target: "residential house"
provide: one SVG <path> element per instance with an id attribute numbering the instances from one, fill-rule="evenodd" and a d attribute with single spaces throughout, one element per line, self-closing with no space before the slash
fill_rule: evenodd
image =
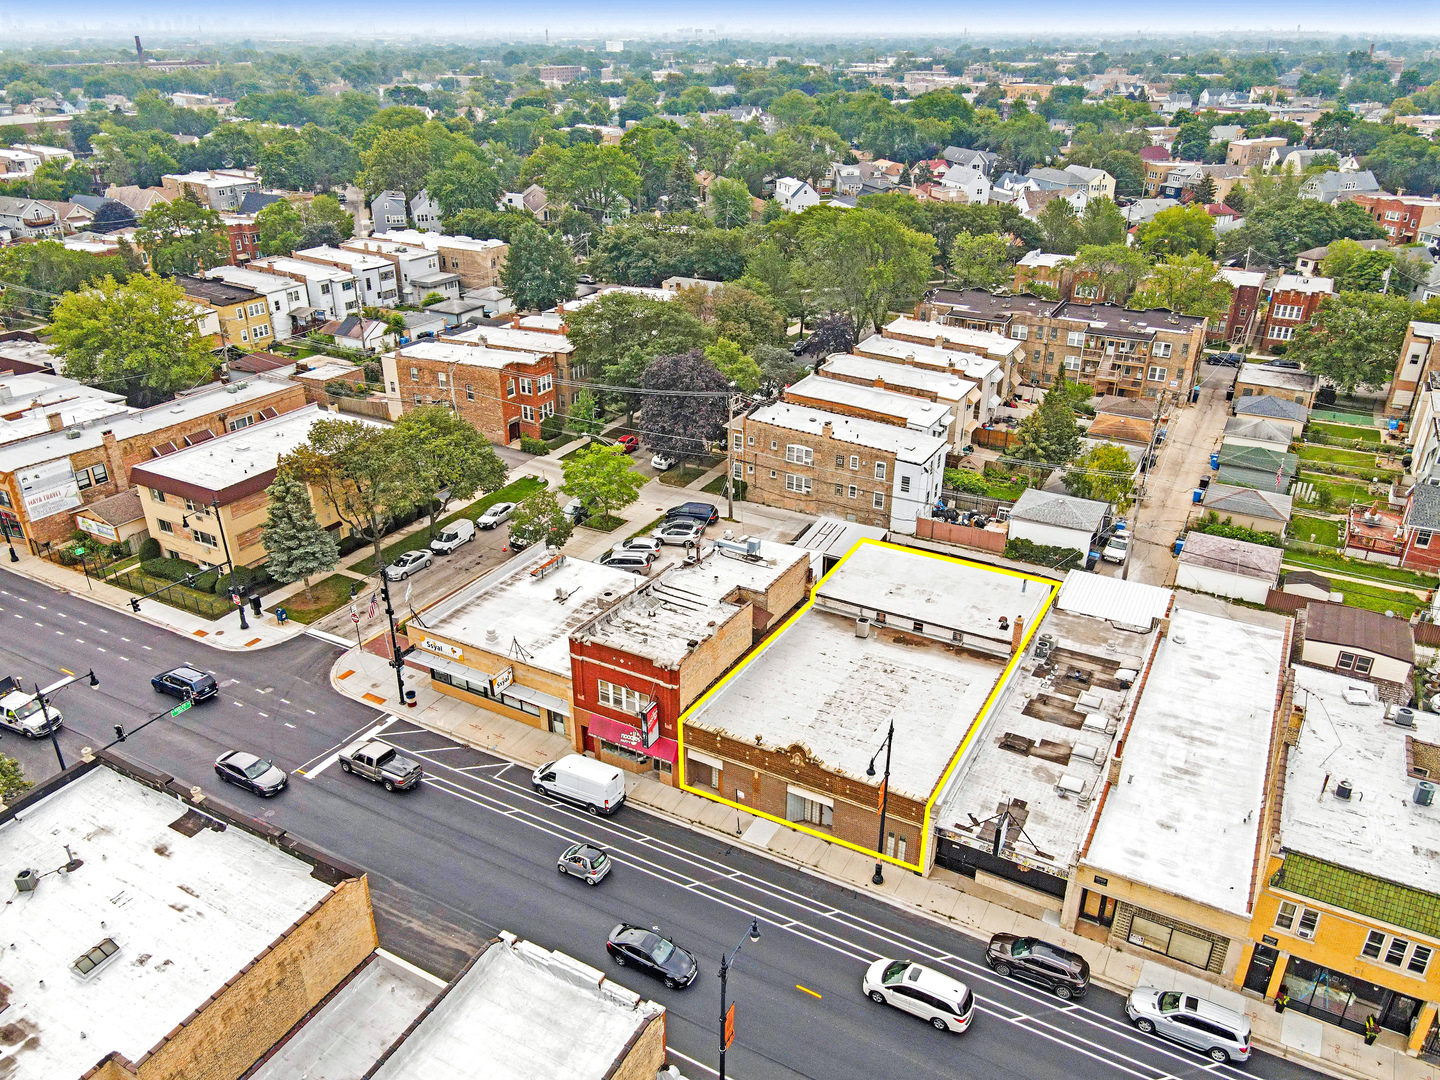
<path id="1" fill-rule="evenodd" d="M 824 514 L 913 534 L 917 516 L 932 507 L 940 494 L 948 441 L 944 438 L 877 421 L 856 418 L 782 402 L 754 406 L 731 424 L 732 461 L 738 477 L 742 468 L 749 500 L 810 514 Z"/>
<path id="2" fill-rule="evenodd" d="M 426 189 L 422 190 L 410 199 L 408 205 L 411 220 L 417 230 L 429 232 L 439 232 L 441 228 L 441 210 L 438 202 L 431 197 Z"/>
<path id="3" fill-rule="evenodd" d="M 1186 536 L 1177 561 L 1176 587 L 1263 605 L 1278 581 L 1284 549 L 1193 531 Z"/>
<path id="4" fill-rule="evenodd" d="M 242 265 L 259 256 L 259 230 L 254 214 L 221 213 L 221 220 L 226 229 L 228 242 L 228 255 L 227 262 L 231 265 Z"/>
<path id="5" fill-rule="evenodd" d="M 348 271 L 352 275 L 361 307 L 382 307 L 402 303 L 396 268 L 391 262 L 376 255 L 329 246 L 320 246 L 295 251 L 292 256 L 297 260 L 321 264 Z"/>
<path id="6" fill-rule="evenodd" d="M 316 328 L 316 333 L 332 337 L 337 347 L 365 356 L 371 356 L 395 345 L 396 335 L 387 322 L 356 315 L 349 315 L 342 319 L 328 321 Z"/>
<path id="7" fill-rule="evenodd" d="M 1321 262 L 1328 256 L 1330 249 L 1329 244 L 1301 251 L 1296 258 L 1296 273 L 1303 276 L 1319 274 Z M 1383 251 L 1392 249 L 1396 246 L 1393 241 L 1387 238 L 1357 241 L 1362 248 L 1373 251 Z"/>
<path id="8" fill-rule="evenodd" d="M 53 209 L 37 200 L 4 196 L 0 196 L 0 232 L 7 232 L 13 239 L 35 239 L 58 238 L 62 235 L 63 227 L 56 213 Z"/>
<path id="9" fill-rule="evenodd" d="M 187 299 L 215 314 L 218 319 L 219 333 L 215 345 L 234 347 L 242 350 L 265 348 L 273 344 L 276 338 L 268 299 L 249 288 L 222 280 L 178 274 L 175 279 Z"/>
<path id="10" fill-rule="evenodd" d="M 592 374 L 585 365 L 572 364 L 574 349 L 562 329 L 557 332 L 523 329 L 518 325 L 524 321 L 513 315 L 510 326 L 479 326 L 468 330 L 447 332 L 443 337 L 446 341 L 480 345 L 492 349 L 514 351 L 537 355 L 549 360 L 555 367 L 555 408 L 557 413 L 566 414 L 580 392 L 578 384 L 588 380 Z"/>
<path id="11" fill-rule="evenodd" d="M 12 146 L 8 148 L 0 148 L 0 181 L 9 181 L 25 179 L 34 175 L 44 161 L 40 156 Z"/>
<path id="12" fill-rule="evenodd" d="M 1293 339 L 1295 330 L 1310 320 L 1318 309 L 1323 299 L 1335 292 L 1331 278 L 1284 274 L 1272 286 L 1257 346 L 1262 352 L 1273 352 Z"/>
<path id="13" fill-rule="evenodd" d="M 165 555 L 205 566 L 223 563 L 228 555 L 238 567 L 261 564 L 267 556 L 262 534 L 268 511 L 267 491 L 276 476 L 280 459 L 307 442 L 314 424 L 331 414 L 309 403 L 302 408 L 262 418 L 256 423 L 136 464 L 130 471 L 130 482 L 139 489 L 147 530 L 160 544 Z M 312 487 L 309 493 L 318 524 L 339 537 L 350 531 L 320 490 Z M 349 417 L 357 423 L 375 423 L 362 417 Z"/>
<path id="14" fill-rule="evenodd" d="M 1232 285 L 1231 301 L 1225 318 L 1210 327 L 1211 338 L 1235 345 L 1243 349 L 1248 347 L 1253 337 L 1261 308 L 1262 291 L 1265 277 L 1264 272 L 1222 267 L 1218 275 Z"/>
<path id="15" fill-rule="evenodd" d="M 1243 363 L 1239 369 L 1234 386 L 1237 398 L 1257 396 L 1273 396 L 1286 398 L 1313 409 L 1315 396 L 1319 386 L 1319 377 L 1302 371 L 1265 364 Z"/>
<path id="16" fill-rule="evenodd" d="M 1400 558 L 1401 565 L 1427 573 L 1434 573 L 1440 569 L 1440 543 L 1436 543 L 1436 534 L 1440 532 L 1440 486 L 1436 486 L 1431 475 L 1426 482 L 1415 484 L 1408 493 L 1402 521 L 1405 545 Z"/>
<path id="17" fill-rule="evenodd" d="M 1161 211 L 1181 206 L 1181 202 L 1177 199 L 1165 197 L 1139 198 L 1119 208 L 1132 232 L 1135 227 L 1148 223 Z"/>
<path id="18" fill-rule="evenodd" d="M 1380 194 L 1382 190 L 1373 173 L 1368 170 L 1345 172 L 1333 170 L 1308 177 L 1299 188 L 1300 197 L 1313 199 L 1329 204 L 1342 200 L 1357 201 L 1365 197 Z"/>
<path id="19" fill-rule="evenodd" d="M 1333 161 L 1336 171 L 1343 172 L 1359 171 L 1359 162 L 1352 154 L 1340 158 L 1334 149 L 1310 148 L 1295 146 L 1285 146 L 1272 151 L 1266 163 L 1266 170 L 1299 175 L 1312 166 L 1325 163 L 1327 159 Z"/>
<path id="20" fill-rule="evenodd" d="M 1298 467 L 1297 455 L 1254 446 L 1239 445 L 1231 446 L 1222 443 L 1218 456 L 1218 470 L 1214 478 L 1219 483 L 1236 487 L 1269 490 L 1287 492 Z"/>
<path id="21" fill-rule="evenodd" d="M 1107 502 L 1079 498 L 1065 494 L 1030 488 L 1024 491 L 1010 510 L 1008 537 L 1050 547 L 1070 549 L 1080 553 L 1075 566 L 1082 567 L 1095 539 L 1110 523 L 1113 507 Z"/>
<path id="22" fill-rule="evenodd" d="M 1308 421 L 1309 409 L 1289 399 L 1266 395 L 1235 399 L 1233 406 L 1234 416 L 1262 419 L 1287 427 L 1297 439 Z"/>
<path id="23" fill-rule="evenodd" d="M 161 177 L 161 188 L 170 201 L 182 197 L 192 197 L 209 209 L 220 211 L 236 211 L 247 195 L 260 190 L 260 182 L 254 170 L 240 169 L 197 170 L 183 174 L 168 174 Z"/>
<path id="24" fill-rule="evenodd" d="M 437 341 L 421 341 L 385 354 L 381 362 L 392 419 L 425 404 L 445 404 L 494 443 L 513 443 L 522 437 L 541 438 L 541 424 L 556 412 L 555 364 L 552 355 L 489 347 L 476 340 L 461 341 L 447 338 Z"/>
<path id="25" fill-rule="evenodd" d="M 952 340 L 966 336 L 976 338 L 996 336 L 962 328 L 944 327 L 944 336 L 929 339 L 943 344 L 916 344 L 912 338 L 872 335 L 855 346 L 854 353 L 858 358 L 889 363 L 915 369 L 933 378 L 958 378 L 968 385 L 955 387 L 947 393 L 964 393 L 969 406 L 966 416 L 956 413 L 961 434 L 970 439 L 975 428 L 991 424 L 1010 392 L 1006 380 L 1006 365 L 989 356 L 964 350 L 962 341 Z M 926 376 L 910 373 L 894 375 L 892 379 L 897 388 L 913 384 Z M 1009 346 L 1014 343 L 996 338 L 1001 345 Z M 887 330 L 895 328 L 896 319 Z"/>
<path id="26" fill-rule="evenodd" d="M 343 318 L 361 310 L 361 291 L 357 286 L 354 273 L 349 269 L 297 258 L 276 256 L 254 260 L 247 269 L 285 277 L 302 285 L 305 291 L 305 310 L 292 310 L 292 319 L 309 323 Z"/>
<path id="27" fill-rule="evenodd" d="M 952 166 L 959 166 L 971 172 L 989 178 L 998 156 L 993 152 L 952 146 L 947 146 L 942 153 L 941 157 Z"/>
<path id="28" fill-rule="evenodd" d="M 137 219 L 158 203 L 167 203 L 173 200 L 173 196 L 160 187 L 143 188 L 133 185 L 117 185 L 111 184 L 105 190 L 104 197 L 120 202 L 130 208 Z"/>
<path id="29" fill-rule="evenodd" d="M 918 363 L 940 369 L 952 368 L 989 386 L 995 395 L 1008 399 L 1018 378 L 1017 366 L 1024 354 L 1020 343 L 987 329 L 980 329 L 949 322 L 917 320 L 901 316 L 884 325 L 880 335 L 872 335 L 854 347 L 857 354 Z M 988 422 L 989 409 L 988 398 L 980 404 Z M 920 350 L 907 349 L 906 344 L 922 345 Z M 925 346 L 940 352 L 936 353 L 924 351 Z"/>
<path id="30" fill-rule="evenodd" d="M 1212 225 L 1217 235 L 1221 235 L 1244 225 L 1245 219 L 1235 210 L 1223 202 L 1203 204 L 1206 212 L 1210 217 Z"/>
<path id="31" fill-rule="evenodd" d="M 509 245 L 499 239 L 480 239 L 407 229 L 393 229 L 373 236 L 372 240 L 388 240 L 408 244 L 416 244 L 436 253 L 438 258 L 437 270 L 441 273 L 458 275 L 462 291 L 490 289 L 498 286 Z"/>
<path id="32" fill-rule="evenodd" d="M 1060 299 L 1069 299 L 1068 288 L 1074 276 L 1071 267 L 1074 261 L 1074 255 L 1048 254 L 1037 248 L 1016 261 L 1011 289 L 1016 293 L 1028 293 L 1035 284 L 1045 285 L 1055 290 Z"/>
<path id="33" fill-rule="evenodd" d="M 1248 169 L 1264 165 L 1269 159 L 1272 151 L 1278 150 L 1286 145 L 1287 140 L 1281 136 L 1266 136 L 1264 137 L 1234 139 L 1229 142 L 1226 148 L 1226 163 Z"/>
<path id="34" fill-rule="evenodd" d="M 817 205 L 820 201 L 819 194 L 805 181 L 789 177 L 782 177 L 774 181 L 774 196 L 781 209 L 790 213 L 799 213 L 811 206 Z"/>
<path id="35" fill-rule="evenodd" d="M 459 299 L 461 292 L 461 280 L 458 274 L 439 270 L 439 253 L 427 247 L 377 236 L 366 238 L 351 238 L 340 243 L 340 249 L 385 260 L 394 266 L 401 302 L 418 307 L 428 295 L 437 294 L 443 299 Z"/>
<path id="36" fill-rule="evenodd" d="M 955 416 L 948 407 L 937 402 L 873 386 L 861 386 L 849 381 L 832 379 L 819 374 L 812 374 L 782 389 L 780 397 L 783 401 L 828 412 L 900 426 L 944 439 L 957 449 Z"/>
<path id="37" fill-rule="evenodd" d="M 1351 195 L 1351 200 L 1364 209 L 1380 225 L 1395 244 L 1412 244 L 1417 242 L 1420 232 L 1427 227 L 1440 222 L 1440 198 L 1399 195 L 1392 196 L 1382 193 Z"/>
<path id="38" fill-rule="evenodd" d="M 1089 199 L 1103 197 L 1113 200 L 1115 195 L 1115 178 L 1104 170 L 1071 164 L 1065 166 L 1063 170 L 1084 185 Z"/>
<path id="39" fill-rule="evenodd" d="M 311 328 L 318 323 L 308 302 L 306 285 L 287 276 L 262 270 L 227 265 L 213 268 L 205 272 L 203 276 L 254 292 L 265 299 L 274 341 L 284 341 Z"/>
<path id="40" fill-rule="evenodd" d="M 1407 416 L 1416 404 L 1417 393 L 1430 382 L 1431 375 L 1440 371 L 1440 323 L 1411 320 L 1408 325 L 1391 383 L 1387 411 L 1394 416 Z"/>
<path id="41" fill-rule="evenodd" d="M 408 225 L 408 218 L 406 198 L 403 192 L 388 190 L 380 191 L 371 201 L 370 208 L 372 227 L 376 233 L 397 229 L 405 229 Z"/>
<path id="42" fill-rule="evenodd" d="M 1200 509 L 1205 513 L 1214 513 L 1218 518 L 1254 530 L 1283 536 L 1289 524 L 1292 514 L 1293 501 L 1292 496 L 1275 491 L 1272 484 L 1268 489 L 1243 488 L 1220 483 L 1213 483 L 1205 490 L 1203 505 Z"/>
<path id="43" fill-rule="evenodd" d="M 1227 419 L 1222 435 L 1222 442 L 1235 446 L 1255 446 L 1286 453 L 1294 437 L 1293 429 L 1286 425 L 1257 417 L 1247 416 L 1234 416 Z"/>
<path id="44" fill-rule="evenodd" d="M 1408 701 L 1413 691 L 1409 680 L 1416 656 L 1413 632 L 1408 621 L 1365 609 L 1312 600 L 1305 610 L 1301 663 L 1376 682 L 1392 683 L 1403 689 L 1402 701 Z"/>

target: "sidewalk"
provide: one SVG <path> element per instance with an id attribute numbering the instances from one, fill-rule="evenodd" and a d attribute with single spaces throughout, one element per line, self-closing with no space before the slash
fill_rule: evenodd
<path id="1" fill-rule="evenodd" d="M 1375 1046 L 1365 1047 L 1358 1036 L 1293 1010 L 1277 1015 L 1270 1004 L 1220 984 L 1149 959 L 1144 951 L 1127 952 L 1060 929 L 1056 913 L 937 867 L 926 877 L 888 867 L 883 885 L 872 884 L 874 858 L 642 776 L 627 773 L 627 797 L 637 805 L 687 827 L 708 832 L 859 893 L 877 896 L 897 907 L 949 924 L 983 942 L 998 932 L 1040 936 L 1087 957 L 1095 983 L 1124 995 L 1138 985 L 1184 990 L 1247 1013 L 1252 1021 L 1252 1041 L 1258 1048 L 1333 1076 L 1371 1080 L 1440 1080 L 1440 1067 L 1406 1056 L 1401 1036 L 1385 1031 Z M 432 690 L 427 672 L 410 666 L 404 670 L 405 687 L 416 692 L 415 708 L 401 708 L 393 673 L 382 656 L 352 648 L 336 662 L 330 677 L 336 691 L 402 716 L 409 722 L 523 765 L 534 767 L 573 751 L 570 739 L 503 718 Z"/>

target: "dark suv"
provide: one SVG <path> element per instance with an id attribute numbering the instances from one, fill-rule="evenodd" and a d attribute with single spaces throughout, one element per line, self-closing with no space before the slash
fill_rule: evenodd
<path id="1" fill-rule="evenodd" d="M 670 508 L 666 513 L 666 523 L 679 519 L 689 518 L 703 522 L 707 525 L 716 523 L 719 519 L 719 511 L 715 505 L 702 502 L 689 502 Z"/>
<path id="2" fill-rule="evenodd" d="M 197 703 L 213 698 L 218 692 L 218 686 L 213 676 L 191 665 L 181 665 L 152 677 L 152 686 L 158 691 L 183 699 L 190 699 Z"/>
<path id="3" fill-rule="evenodd" d="M 1017 977 L 1051 990 L 1063 999 L 1079 998 L 1087 991 L 1090 973 L 1088 962 L 1080 955 L 1036 938 L 1000 933 L 993 936 L 986 949 L 985 960 L 1000 975 Z"/>

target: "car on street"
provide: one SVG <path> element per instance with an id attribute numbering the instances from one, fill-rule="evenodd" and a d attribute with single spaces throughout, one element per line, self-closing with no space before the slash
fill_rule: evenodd
<path id="1" fill-rule="evenodd" d="M 59 710 L 47 702 L 43 705 L 38 695 L 25 691 L 18 679 L 7 676 L 0 679 L 0 726 L 31 738 L 39 738 L 63 727 L 63 719 Z"/>
<path id="2" fill-rule="evenodd" d="M 703 536 L 705 527 L 702 523 L 693 519 L 684 519 L 669 522 L 653 531 L 652 537 L 666 544 L 679 545 L 698 543 Z"/>
<path id="3" fill-rule="evenodd" d="M 590 886 L 595 886 L 609 874 L 613 863 L 603 848 L 587 843 L 575 843 L 566 848 L 559 858 L 557 864 L 558 871 L 563 874 L 580 877 Z"/>
<path id="4" fill-rule="evenodd" d="M 1244 355 L 1236 352 L 1221 352 L 1208 355 L 1208 360 L 1213 364 L 1218 366 L 1239 367 L 1245 360 Z"/>
<path id="5" fill-rule="evenodd" d="M 512 552 L 516 552 L 524 550 L 530 545 L 530 540 L 521 536 L 517 536 L 512 532 L 508 538 L 508 547 Z"/>
<path id="6" fill-rule="evenodd" d="M 718 509 L 714 504 L 703 502 L 689 502 L 667 509 L 666 516 L 667 522 L 688 518 L 698 520 L 707 525 L 717 523 L 720 517 Z"/>
<path id="7" fill-rule="evenodd" d="M 634 551 L 613 550 L 601 556 L 597 561 L 601 565 L 639 574 L 648 574 L 655 557 L 644 552 Z"/>
<path id="8" fill-rule="evenodd" d="M 573 524 L 578 525 L 587 520 L 591 515 L 590 509 L 578 498 L 572 498 L 564 508 L 563 513 Z"/>
<path id="9" fill-rule="evenodd" d="M 408 790 L 418 785 L 423 774 L 420 763 L 399 753 L 395 747 L 378 740 L 360 739 L 340 750 L 337 756 L 341 770 L 382 784 L 387 791 Z"/>
<path id="10" fill-rule="evenodd" d="M 213 676 L 195 666 L 186 664 L 178 666 L 153 676 L 151 682 L 155 690 L 183 699 L 188 699 L 198 703 L 214 697 L 218 694 L 218 684 Z"/>
<path id="11" fill-rule="evenodd" d="M 1197 996 L 1177 991 L 1141 986 L 1132 991 L 1125 1003 L 1126 1015 L 1145 1034 L 1157 1034 L 1200 1051 L 1219 1063 L 1247 1061 L 1251 1053 L 1249 1019 L 1239 1012 Z"/>
<path id="12" fill-rule="evenodd" d="M 664 544 L 652 537 L 633 537 L 622 541 L 616 545 L 616 550 L 639 551 L 648 553 L 654 557 L 658 557 L 662 551 Z"/>
<path id="13" fill-rule="evenodd" d="M 651 457 L 651 466 L 657 470 L 662 472 L 667 471 L 672 468 L 677 464 L 677 459 L 666 454 L 658 453 Z"/>
<path id="14" fill-rule="evenodd" d="M 473 540 L 476 535 L 475 524 L 466 518 L 460 518 L 443 528 L 430 544 L 430 550 L 436 554 L 450 554 L 462 545 Z"/>
<path id="15" fill-rule="evenodd" d="M 1110 537 L 1103 550 L 1102 557 L 1105 561 L 1123 564 L 1128 556 L 1130 534 L 1123 532 L 1116 532 Z"/>
<path id="16" fill-rule="evenodd" d="M 637 452 L 640 445 L 638 437 L 633 434 L 625 434 L 620 436 L 616 439 L 616 443 L 621 446 L 626 454 L 631 454 Z"/>
<path id="17" fill-rule="evenodd" d="M 383 571 L 388 580 L 403 580 L 415 573 L 432 565 L 433 558 L 430 552 L 422 550 L 411 550 L 403 553 Z"/>
<path id="18" fill-rule="evenodd" d="M 698 964 L 694 956 L 654 930 L 627 923 L 620 923 L 612 929 L 606 943 L 607 952 L 617 965 L 634 967 L 646 974 L 663 979 L 667 988 L 678 989 L 689 986 L 698 974 Z"/>
<path id="19" fill-rule="evenodd" d="M 1000 976 L 1011 976 L 1040 985 L 1066 1000 L 1083 996 L 1088 988 L 1090 973 L 1088 962 L 1078 954 L 1033 937 L 1022 937 L 1007 933 L 997 933 L 989 940 L 984 959 Z"/>
<path id="20" fill-rule="evenodd" d="M 571 754 L 554 761 L 543 764 L 532 772 L 532 785 L 536 791 L 571 803 L 583 808 L 593 816 L 613 815 L 624 802 L 626 794 L 624 772 L 616 766 L 577 754 Z"/>
<path id="21" fill-rule="evenodd" d="M 288 782 L 288 774 L 271 762 L 246 751 L 233 750 L 220 755 L 215 762 L 215 772 L 224 781 L 264 797 L 273 796 L 286 787 Z"/>
<path id="22" fill-rule="evenodd" d="M 515 511 L 517 503 L 509 502 L 499 502 L 490 506 L 475 520 L 475 524 L 479 529 L 486 530 L 492 529 L 509 520 Z"/>
<path id="23" fill-rule="evenodd" d="M 886 1004 L 925 1020 L 940 1031 L 965 1032 L 972 1023 L 974 1012 L 974 995 L 960 980 L 914 962 L 905 960 L 881 958 L 869 965 L 862 981 L 862 991 L 876 1004 Z"/>

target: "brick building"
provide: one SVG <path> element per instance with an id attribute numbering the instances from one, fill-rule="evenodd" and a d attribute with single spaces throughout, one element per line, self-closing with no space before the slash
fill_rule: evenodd
<path id="1" fill-rule="evenodd" d="M 845 416 L 877 421 L 942 438 L 956 446 L 957 427 L 954 414 L 947 406 L 912 395 L 873 386 L 858 386 L 853 382 L 831 379 L 820 374 L 813 374 L 781 390 L 783 401 Z"/>
<path id="2" fill-rule="evenodd" d="M 275 342 L 275 332 L 267 298 L 249 288 L 224 281 L 184 275 L 175 278 L 187 299 L 216 314 L 219 325 L 218 346 L 230 346 L 244 351 L 266 348 Z"/>
<path id="3" fill-rule="evenodd" d="M 1379 194 L 1356 195 L 1350 200 L 1362 207 L 1386 232 L 1395 243 L 1412 244 L 1417 242 L 1419 233 L 1429 225 L 1440 222 L 1440 198 L 1397 195 Z"/>
<path id="4" fill-rule="evenodd" d="M 960 446 L 969 445 L 976 422 L 980 398 L 979 383 L 948 371 L 939 371 L 917 365 L 858 355 L 834 354 L 820 364 L 815 373 L 825 378 L 908 395 L 946 406 L 955 418 L 952 430 L 952 444 Z"/>
<path id="5" fill-rule="evenodd" d="M 1222 267 L 1218 274 L 1232 285 L 1232 299 L 1224 319 L 1209 327 L 1210 340 L 1227 342 L 1242 348 L 1247 347 L 1253 337 L 1261 309 L 1262 292 L 1265 276 L 1264 272 Z"/>
<path id="6" fill-rule="evenodd" d="M 54 425 L 55 429 L 0 446 L 0 508 L 13 535 L 26 540 L 35 554 L 67 538 L 75 528 L 74 510 L 132 487 L 130 468 L 154 458 L 258 422 L 264 413 L 287 413 L 305 404 L 304 390 L 292 382 L 263 375 L 198 391 L 148 409 L 75 423 Z"/>
<path id="7" fill-rule="evenodd" d="M 237 266 L 242 265 L 259 256 L 259 231 L 254 214 L 222 214 L 221 218 L 227 230 L 229 249 L 227 264 Z"/>
<path id="8" fill-rule="evenodd" d="M 556 413 L 555 364 L 551 356 L 494 348 L 474 342 L 423 341 L 383 355 L 382 369 L 393 418 L 423 404 L 445 403 L 494 443 L 511 443 L 524 436 L 540 438 L 542 421 Z"/>
<path id="9" fill-rule="evenodd" d="M 438 272 L 458 274 L 463 289 L 467 290 L 497 287 L 500 283 L 500 273 L 510 246 L 499 239 L 481 239 L 408 229 L 392 229 L 376 234 L 372 239 L 397 241 L 409 244 L 416 244 L 438 254 Z"/>
<path id="10" fill-rule="evenodd" d="M 1386 410 L 1393 416 L 1404 416 L 1410 414 L 1420 389 L 1429 384 L 1432 374 L 1440 370 L 1440 323 L 1412 320 L 1408 325 L 1392 381 Z"/>
<path id="11" fill-rule="evenodd" d="M 948 442 L 945 438 L 867 419 L 858 419 L 803 406 L 780 402 L 758 405 L 731 423 L 733 476 L 746 481 L 748 500 L 812 515 L 827 515 L 913 534 L 917 517 L 934 505 L 940 494 Z"/>
<path id="12" fill-rule="evenodd" d="M 218 211 L 235 211 L 249 194 L 260 191 L 260 183 L 254 170 L 221 169 L 196 171 L 184 174 L 168 174 L 161 177 L 161 190 L 169 201 L 183 197 L 191 197 L 207 208 Z"/>
<path id="13" fill-rule="evenodd" d="M 1271 289 L 1263 319 L 1262 332 L 1257 342 L 1257 348 L 1263 352 L 1274 352 L 1277 346 L 1283 347 L 1294 338 L 1296 330 L 1310 320 L 1325 297 L 1334 294 L 1333 281 L 1329 278 L 1286 274 L 1281 276 Z"/>
<path id="14" fill-rule="evenodd" d="M 474 344 L 496 350 L 519 352 L 541 356 L 554 364 L 556 392 L 555 404 L 557 413 L 565 413 L 579 392 L 579 388 L 572 384 L 574 380 L 584 381 L 589 375 L 585 366 L 571 364 L 575 349 L 563 332 L 553 332 L 519 328 L 516 324 L 521 320 L 513 316 L 509 326 L 479 326 L 468 330 L 447 332 L 441 337 L 441 341 Z"/>

